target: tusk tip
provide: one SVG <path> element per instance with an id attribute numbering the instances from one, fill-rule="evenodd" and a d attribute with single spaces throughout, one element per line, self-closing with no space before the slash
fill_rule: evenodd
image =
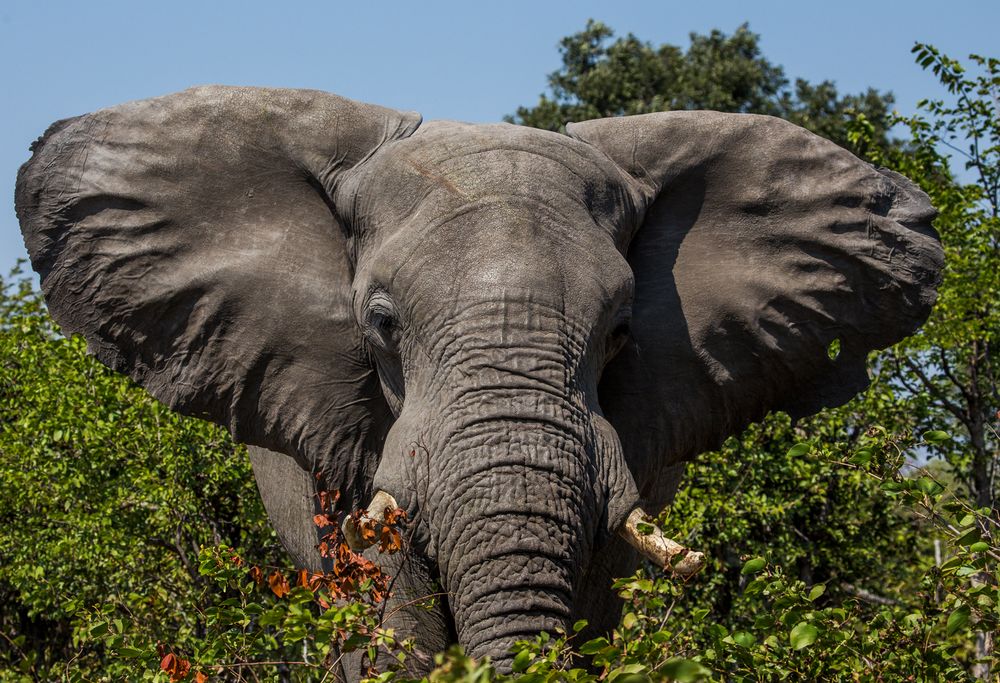
<path id="1" fill-rule="evenodd" d="M 392 495 L 382 490 L 378 490 L 367 507 L 360 516 L 360 521 L 364 523 L 370 521 L 384 522 L 386 509 L 394 510 L 399 507 L 396 501 Z M 342 525 L 342 530 L 345 540 L 352 551 L 360 552 L 373 545 L 375 541 L 370 541 L 364 538 L 357 527 L 354 520 L 351 516 L 347 516 Z"/>
<path id="2" fill-rule="evenodd" d="M 659 528 L 652 524 L 652 519 L 640 508 L 635 508 L 620 529 L 618 533 L 645 557 L 679 578 L 689 578 L 703 569 L 706 563 L 705 555 L 701 552 L 693 551 L 665 536 Z M 640 531 L 639 524 L 648 525 L 652 528 Z"/>
<path id="3" fill-rule="evenodd" d="M 703 553 L 695 551 L 688 551 L 681 559 L 671 566 L 663 567 L 669 569 L 675 575 L 682 578 L 687 578 L 693 576 L 702 570 L 706 563 L 706 559 Z"/>

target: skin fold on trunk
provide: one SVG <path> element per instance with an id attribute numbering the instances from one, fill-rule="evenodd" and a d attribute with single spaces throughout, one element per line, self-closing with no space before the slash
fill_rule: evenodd
<path id="1" fill-rule="evenodd" d="M 575 409 L 554 418 L 556 408 L 550 406 L 545 420 L 480 420 L 455 432 L 441 453 L 435 487 L 429 488 L 426 503 L 432 531 L 430 542 L 451 607 L 459 640 L 473 657 L 490 656 L 503 670 L 509 666 L 511 646 L 517 641 L 568 624 L 581 571 L 592 552 L 597 521 L 594 511 L 598 509 L 596 478 L 585 413 Z"/>

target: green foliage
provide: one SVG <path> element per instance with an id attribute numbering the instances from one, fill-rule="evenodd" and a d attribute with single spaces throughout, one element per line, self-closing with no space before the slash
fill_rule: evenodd
<path id="1" fill-rule="evenodd" d="M 199 572 L 206 584 L 197 601 L 197 613 L 204 626 L 194 637 L 175 639 L 168 646 L 135 633 L 134 625 L 114 617 L 113 607 L 95 609 L 85 630 L 91 640 L 102 643 L 110 655 L 109 670 L 126 680 L 193 680 L 199 673 L 207 679 L 242 680 L 274 679 L 302 681 L 322 681 L 339 669 L 344 653 L 363 650 L 370 663 L 380 654 L 387 653 L 393 661 L 401 661 L 411 645 L 397 641 L 391 629 L 381 629 L 380 597 L 373 592 L 370 582 L 352 593 L 352 599 L 334 601 L 327 587 L 320 586 L 319 575 L 300 572 L 297 584 L 292 588 L 281 570 L 272 570 L 265 582 L 258 567 L 249 568 L 231 548 L 223 546 L 203 549 L 199 556 Z"/>
<path id="2" fill-rule="evenodd" d="M 519 107 L 507 121 L 557 131 L 567 123 L 596 118 L 674 110 L 709 109 L 721 111 L 766 114 L 783 117 L 847 147 L 848 125 L 855 112 L 862 112 L 872 124 L 881 143 L 885 141 L 893 96 L 870 89 L 862 94 L 841 96 L 829 80 L 815 85 L 799 78 L 791 89 L 783 69 L 767 60 L 761 53 L 759 36 L 743 24 L 731 36 L 714 29 L 709 35 L 691 34 L 688 49 L 666 44 L 655 46 L 631 34 L 615 39 L 613 30 L 601 22 L 589 20 L 585 29 L 560 41 L 563 66 L 549 76 L 550 94 L 543 94 L 534 107 Z"/>
<path id="3" fill-rule="evenodd" d="M 1000 394 L 1000 365 L 997 358 L 1000 330 L 1000 270 L 997 266 L 1000 249 L 1000 103 L 1000 60 L 973 55 L 969 58 L 980 73 L 971 76 L 960 63 L 939 53 L 935 48 L 918 43 L 913 50 L 920 65 L 931 70 L 948 92 L 949 100 L 926 99 L 920 104 L 926 114 L 897 118 L 910 129 L 911 140 L 906 150 L 881 148 L 874 139 L 869 122 L 861 117 L 851 132 L 853 137 L 877 162 L 890 166 L 918 182 L 940 212 L 935 224 L 945 246 L 947 267 L 934 312 L 920 333 L 900 344 L 885 359 L 891 370 L 890 384 L 906 398 L 919 429 L 928 430 L 946 425 L 956 434 L 956 440 L 931 444 L 927 450 L 947 462 L 976 506 L 996 509 L 995 483 L 999 451 L 988 430 L 995 418 Z M 963 168 L 953 169 L 951 155 L 956 155 Z"/>
<path id="4" fill-rule="evenodd" d="M 135 638 L 170 641 L 196 634 L 202 625 L 193 611 L 197 595 L 209 585 L 198 571 L 199 548 L 219 544 L 251 549 L 254 557 L 273 562 L 282 555 L 266 520 L 245 455 L 220 428 L 175 414 L 127 380 L 86 356 L 82 339 L 61 337 L 45 312 L 40 295 L 16 275 L 0 292 L 0 489 L 0 669 L 9 668 L 39 680 L 79 673 L 89 681 L 108 666 L 108 649 L 90 639 L 91 617 L 95 609 L 124 621 Z"/>

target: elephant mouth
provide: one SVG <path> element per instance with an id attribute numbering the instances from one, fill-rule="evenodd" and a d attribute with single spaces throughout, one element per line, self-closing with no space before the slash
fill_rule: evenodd
<path id="1" fill-rule="evenodd" d="M 692 550 L 664 535 L 651 518 L 641 507 L 635 507 L 618 530 L 618 534 L 622 537 L 644 557 L 678 578 L 687 579 L 701 571 L 705 565 L 705 557 L 703 553 Z M 399 507 L 394 497 L 386 491 L 378 490 L 358 521 L 362 524 L 373 522 L 384 524 L 386 513 Z M 374 541 L 367 539 L 360 533 L 355 520 L 348 516 L 344 522 L 344 535 L 352 550 L 359 552 L 373 545 Z"/>

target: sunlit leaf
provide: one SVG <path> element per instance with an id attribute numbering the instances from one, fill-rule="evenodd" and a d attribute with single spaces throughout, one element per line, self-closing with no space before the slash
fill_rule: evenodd
<path id="1" fill-rule="evenodd" d="M 791 631 L 789 637 L 792 647 L 797 650 L 805 648 L 814 643 L 818 636 L 819 632 L 816 626 L 810 623 L 804 621 L 797 624 Z"/>
<path id="2" fill-rule="evenodd" d="M 811 445 L 807 443 L 798 443 L 793 446 L 787 451 L 787 457 L 799 457 L 806 454 L 810 452 L 811 448 Z"/>

